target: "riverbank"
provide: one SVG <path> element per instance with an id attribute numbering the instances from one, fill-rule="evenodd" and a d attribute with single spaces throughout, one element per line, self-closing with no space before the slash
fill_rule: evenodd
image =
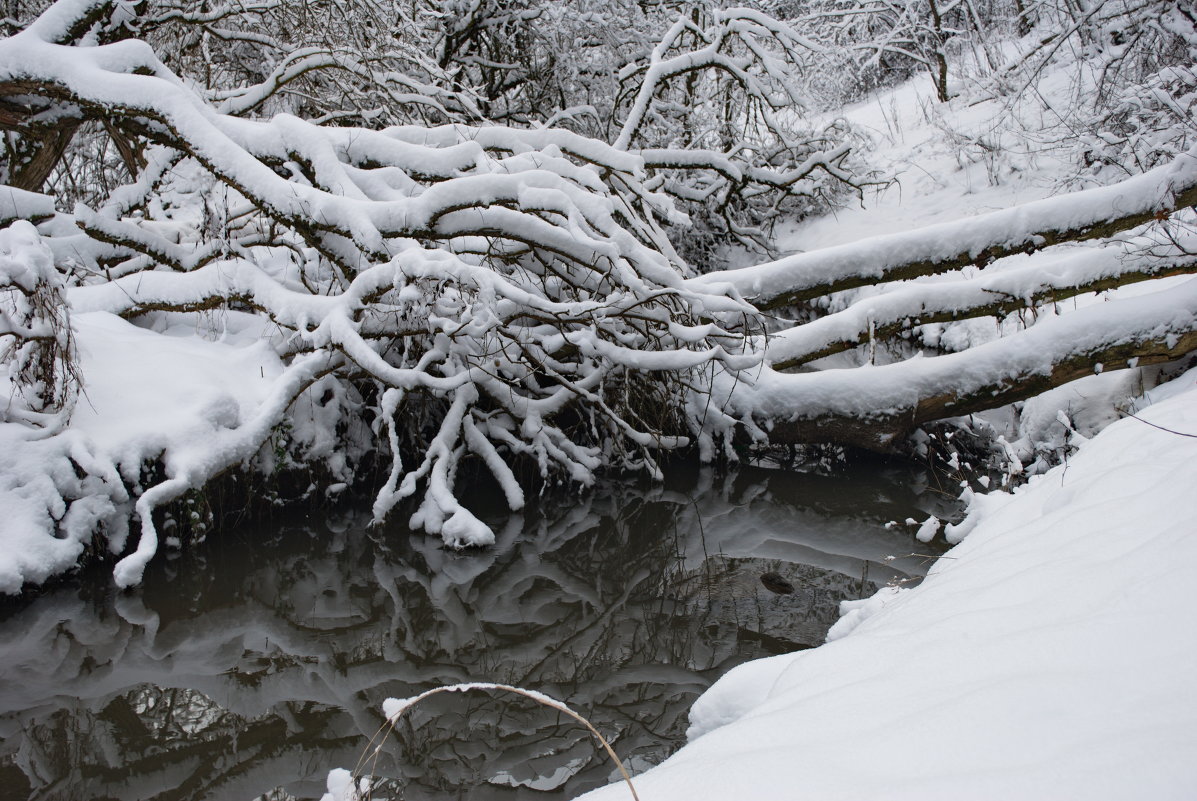
<path id="1" fill-rule="evenodd" d="M 1185 579 L 1197 546 L 1197 370 L 1147 394 L 1134 418 L 1116 422 L 1083 446 L 1073 458 L 1014 491 L 982 496 L 971 534 L 938 562 L 922 585 L 908 590 L 885 589 L 842 619 L 821 648 L 755 661 L 731 671 L 702 696 L 691 712 L 690 744 L 636 780 L 640 797 L 657 801 L 742 798 L 831 799 L 1178 799 L 1191 797 L 1197 771 L 1192 758 L 1197 702 L 1190 668 L 1197 663 L 1197 604 Z M 626 787 L 613 785 L 583 797 L 589 801 L 625 798 Z"/>
<path id="2" fill-rule="evenodd" d="M 0 532 L 0 593 L 17 594 L 87 562 L 87 549 L 100 550 L 113 559 L 123 553 L 131 535 L 130 520 L 136 498 L 129 490 L 141 491 L 146 469 L 163 460 L 173 475 L 191 468 L 211 443 L 229 437 L 242 421 L 251 421 L 273 392 L 283 368 L 258 325 L 243 315 L 228 313 L 217 318 L 193 315 L 159 331 L 138 327 L 107 312 L 80 313 L 73 317 L 74 338 L 79 352 L 79 371 L 85 378 L 69 427 L 56 433 L 12 423 L 0 424 L 0 451 L 7 456 L 0 470 L 0 506 L 5 516 Z M 168 544 L 175 543 L 172 528 L 164 532 Z M 307 418 L 297 411 L 296 426 Z"/>

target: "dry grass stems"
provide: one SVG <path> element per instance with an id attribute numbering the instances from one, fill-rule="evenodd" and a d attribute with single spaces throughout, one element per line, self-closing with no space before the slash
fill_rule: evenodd
<path id="1" fill-rule="evenodd" d="M 640 801 L 628 771 L 609 743 L 587 719 L 558 700 L 539 692 L 513 686 L 493 683 L 473 682 L 437 687 L 406 699 L 390 699 L 382 706 L 388 721 L 381 726 L 368 743 L 353 771 L 355 787 L 359 785 L 360 772 L 367 760 L 371 760 L 370 772 L 373 776 L 386 733 L 394 731 L 396 725 L 406 712 L 424 699 L 443 693 L 479 690 L 510 692 L 531 699 L 537 703 L 563 713 L 585 726 L 598 741 L 619 770 L 634 800 Z"/>

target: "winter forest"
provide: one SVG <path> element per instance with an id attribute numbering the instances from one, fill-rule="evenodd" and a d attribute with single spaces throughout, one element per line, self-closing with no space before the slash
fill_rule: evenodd
<path id="1" fill-rule="evenodd" d="M 1194 784 L 1196 609 L 1178 572 L 1197 554 L 1197 281 L 1197 9 L 1177 0 L 617 0 L 3 0 L 0 68 L 0 680 L 0 780 L 17 798 L 526 799 L 594 790 L 594 799 L 1184 798 Z M 252 604 L 185 638 L 151 597 L 227 602 L 219 571 L 261 588 L 285 573 L 283 624 Z M 334 652 L 299 609 L 341 604 L 333 614 L 352 644 Z M 246 535 L 299 515 L 321 557 L 284 555 L 300 534 Z M 828 605 L 819 628 L 795 611 L 799 596 Z M 470 751 L 473 729 L 492 732 L 494 759 Z M 401 700 L 452 684 L 425 712 Z M 511 684 L 533 695 L 498 702 L 489 688 Z M 324 750 L 290 751 L 316 725 Z M 591 717 L 609 749 L 569 716 Z M 170 754 L 165 767 L 140 768 L 149 753 Z"/>

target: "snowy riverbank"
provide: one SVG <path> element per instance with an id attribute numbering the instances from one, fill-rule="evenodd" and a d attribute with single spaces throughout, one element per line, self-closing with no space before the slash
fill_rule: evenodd
<path id="1" fill-rule="evenodd" d="M 137 487 L 143 465 L 165 453 L 169 468 L 183 473 L 204 459 L 211 444 L 234 436 L 241 421 L 252 421 L 277 388 L 283 367 L 258 327 L 246 330 L 247 315 L 226 314 L 222 331 L 199 331 L 200 317 L 192 316 L 173 328 L 156 331 L 138 327 L 107 312 L 77 313 L 73 321 L 80 371 L 87 378 L 69 429 L 54 436 L 13 423 L 0 424 L 0 450 L 6 461 L 0 468 L 0 507 L 5 517 L 0 533 L 0 593 L 18 594 L 24 586 L 39 584 L 78 565 L 93 538 L 97 522 L 120 505 L 124 514 L 114 516 L 124 523 L 134 504 L 121 481 Z M 107 543 L 113 554 L 119 554 L 127 541 L 127 527 L 108 532 Z M 62 495 L 91 497 L 90 502 L 65 510 Z M 88 466 L 90 473 L 81 477 L 75 465 Z M 301 425 L 304 417 L 299 411 L 292 418 Z M 7 390 L 7 381 L 0 378 L 0 388 Z"/>
<path id="2" fill-rule="evenodd" d="M 1197 771 L 1192 755 L 1197 729 L 1197 692 L 1190 673 L 1197 660 L 1197 607 L 1185 577 L 1197 551 L 1197 439 L 1155 427 L 1197 435 L 1197 370 L 1149 394 L 1138 416 L 1115 423 L 1081 448 L 1077 456 L 1009 495 L 986 495 L 977 527 L 914 590 L 885 591 L 835 628 L 827 646 L 749 663 L 728 673 L 692 709 L 691 743 L 669 760 L 635 779 L 640 797 L 654 801 L 751 798 L 792 799 L 1178 799 L 1191 797 Z M 614 785 L 584 796 L 589 801 L 627 798 L 627 787 Z"/>

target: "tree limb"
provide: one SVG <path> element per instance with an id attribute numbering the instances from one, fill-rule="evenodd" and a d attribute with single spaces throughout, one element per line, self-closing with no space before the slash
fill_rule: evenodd
<path id="1" fill-rule="evenodd" d="M 769 430 L 772 443 L 834 442 L 879 451 L 889 450 L 913 429 L 926 422 L 991 409 L 1031 397 L 1094 372 L 1172 361 L 1197 349 L 1197 280 L 1164 292 L 1087 307 L 995 341 L 959 353 L 931 358 L 917 358 L 891 365 L 788 374 L 765 370 L 752 388 L 736 390 L 744 396 L 730 405 L 750 409 L 752 416 Z"/>
<path id="2" fill-rule="evenodd" d="M 735 292 L 765 311 L 848 289 L 951 271 L 970 265 L 983 266 L 1004 256 L 1032 252 L 1061 243 L 1105 238 L 1164 217 L 1181 208 L 1197 205 L 1197 156 L 1189 152 L 1169 164 L 1114 185 L 1028 203 L 1016 207 L 960 220 L 799 254 L 752 267 L 711 273 L 688 280 L 711 291 L 718 285 Z"/>

